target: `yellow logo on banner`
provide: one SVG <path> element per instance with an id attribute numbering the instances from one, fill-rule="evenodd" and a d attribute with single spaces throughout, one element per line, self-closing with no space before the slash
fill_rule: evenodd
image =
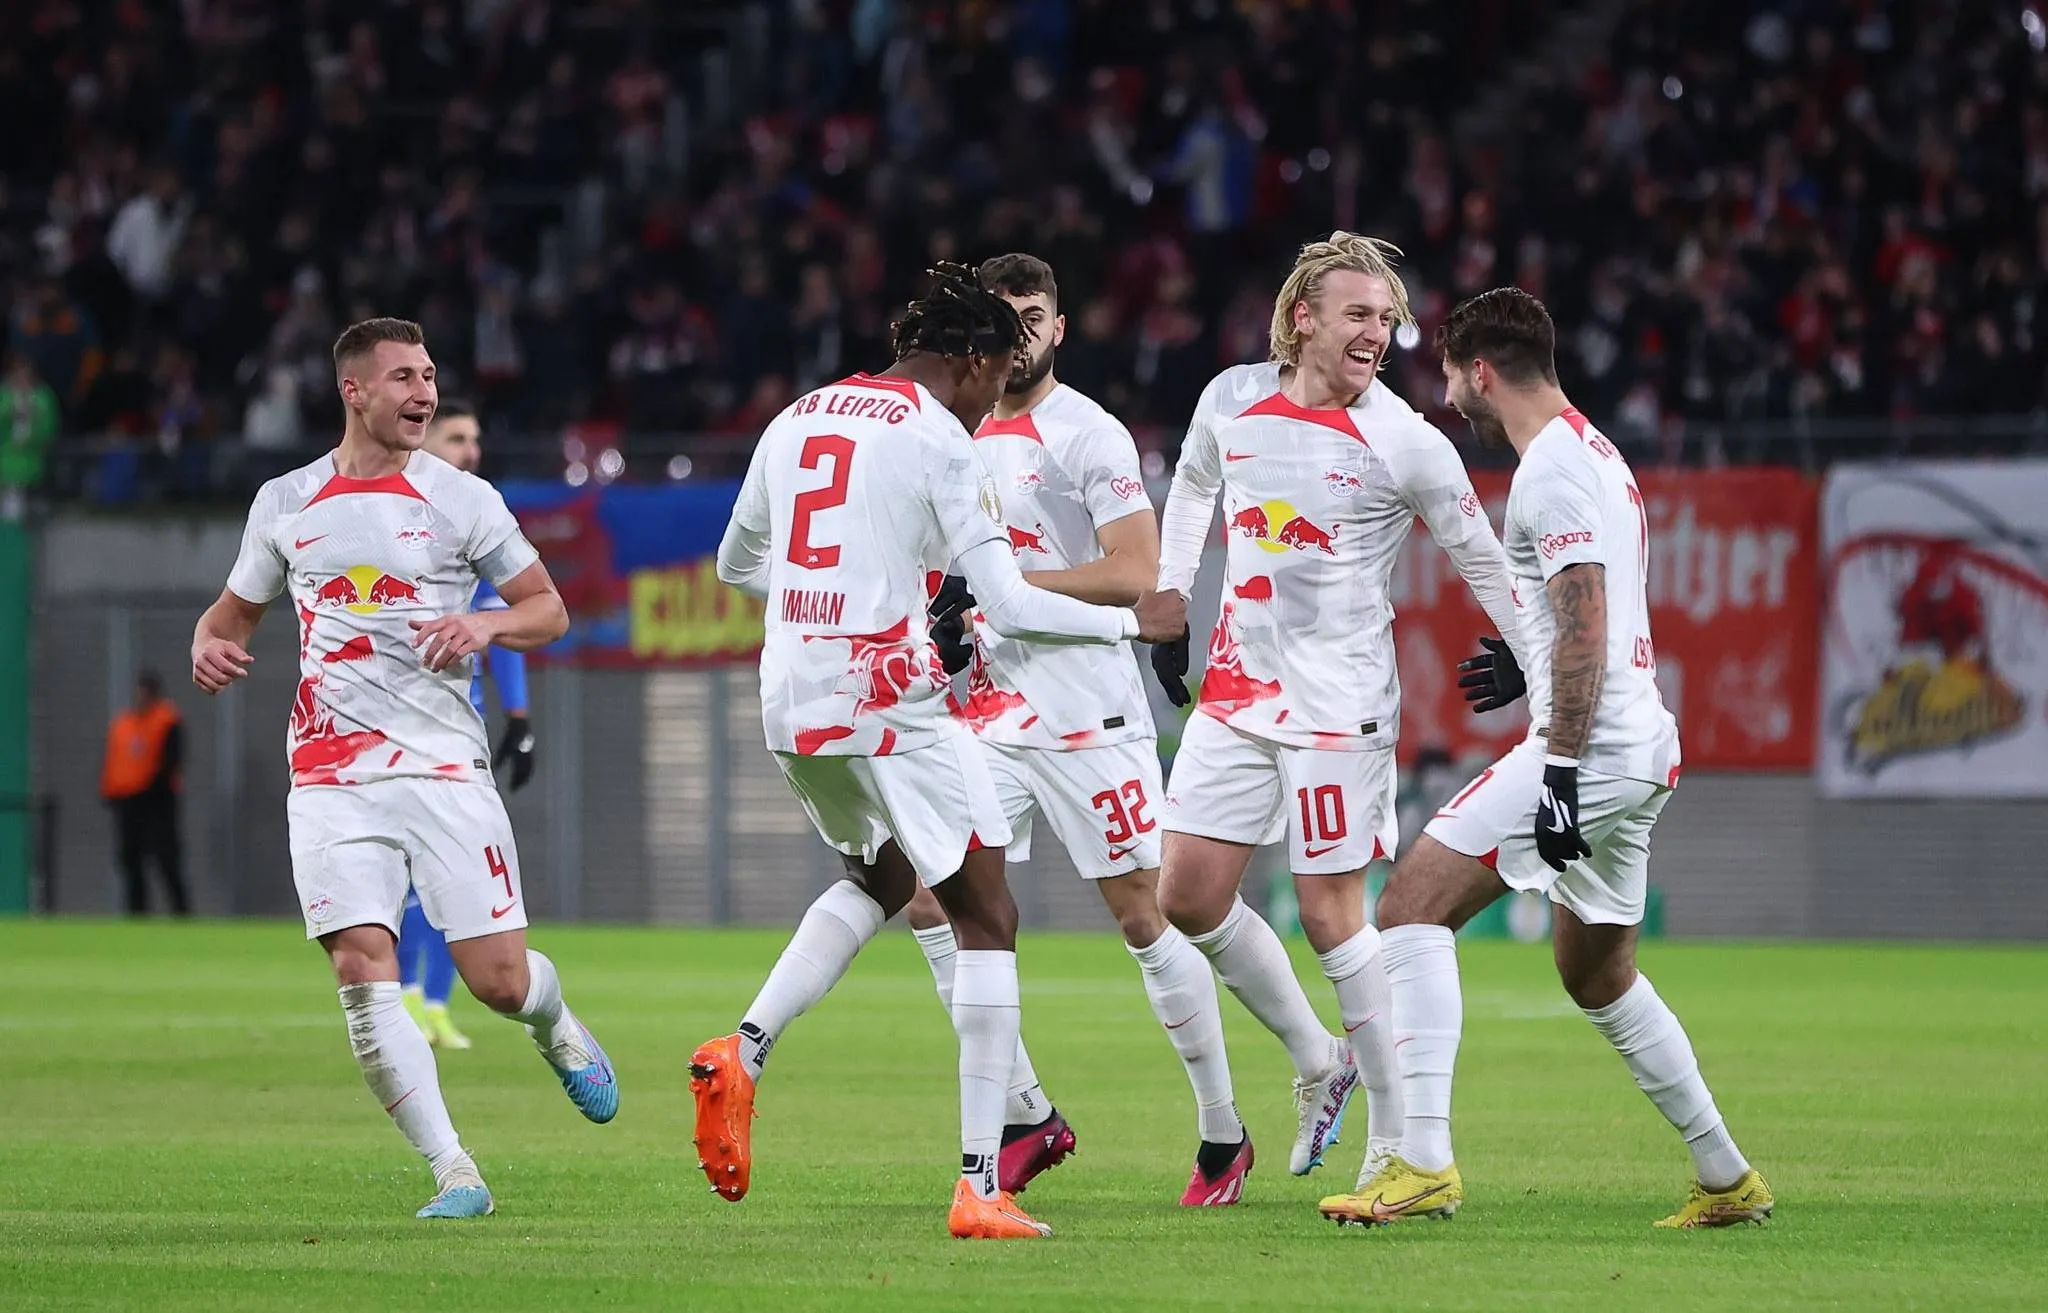
<path id="1" fill-rule="evenodd" d="M 1889 759 L 1926 751 L 1958 748 L 2008 732 L 2018 726 L 2023 716 L 2024 702 L 2010 684 L 1979 661 L 1954 657 L 1935 666 L 1915 657 L 1891 672 L 1863 702 L 1853 728 L 1851 746 L 1856 761 L 1866 769 L 1874 769 Z"/>
<path id="2" fill-rule="evenodd" d="M 765 602 L 724 585 L 717 577 L 715 559 L 707 557 L 686 565 L 633 571 L 629 580 L 630 623 L 629 643 L 632 656 L 646 660 L 682 660 L 744 655 L 759 650 L 764 636 Z"/>

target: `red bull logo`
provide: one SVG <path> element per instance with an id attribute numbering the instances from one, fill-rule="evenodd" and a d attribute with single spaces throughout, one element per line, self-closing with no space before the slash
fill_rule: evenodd
<path id="1" fill-rule="evenodd" d="M 1271 576 L 1253 576 L 1240 585 L 1233 586 L 1233 596 L 1242 600 L 1270 603 L 1275 595 Z"/>
<path id="2" fill-rule="evenodd" d="M 1338 468 L 1334 468 L 1327 471 L 1325 475 L 1326 482 L 1333 494 L 1340 497 L 1351 497 L 1367 488 L 1365 477 L 1359 472 Z"/>
<path id="3" fill-rule="evenodd" d="M 1335 526 L 1325 529 L 1297 512 L 1291 504 L 1277 499 L 1247 506 L 1230 513 L 1227 522 L 1228 531 L 1245 537 L 1263 550 L 1276 553 L 1292 550 L 1318 550 L 1329 555 L 1335 555 L 1334 541 L 1338 530 Z"/>
<path id="4" fill-rule="evenodd" d="M 1028 531 L 1012 526 L 1006 526 L 1012 551 L 1018 553 L 1029 551 L 1041 554 L 1050 554 L 1045 542 L 1043 524 L 1039 523 L 1034 531 Z"/>
<path id="5" fill-rule="evenodd" d="M 313 602 L 315 609 L 341 608 L 356 614 L 371 614 L 387 606 L 403 604 L 418 605 L 421 599 L 418 583 L 386 573 L 374 566 L 354 566 L 320 584 L 314 591 Z"/>
<path id="6" fill-rule="evenodd" d="M 1283 524 L 1275 539 L 1281 545 L 1294 548 L 1319 550 L 1330 555 L 1334 555 L 1334 530 L 1325 530 L 1298 514 Z"/>
<path id="7" fill-rule="evenodd" d="M 1020 494 L 1030 494 L 1043 487 L 1045 482 L 1043 476 L 1035 470 L 1026 470 L 1017 474 L 1015 481 L 1016 490 Z"/>

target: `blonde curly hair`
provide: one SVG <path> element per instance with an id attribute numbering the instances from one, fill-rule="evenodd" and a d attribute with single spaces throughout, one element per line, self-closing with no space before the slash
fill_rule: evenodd
<path id="1" fill-rule="evenodd" d="M 1414 320 L 1405 285 L 1393 266 L 1392 257 L 1403 254 L 1398 247 L 1382 239 L 1338 230 L 1324 240 L 1310 242 L 1301 247 L 1294 265 L 1276 297 L 1269 333 L 1269 360 L 1287 365 L 1299 364 L 1300 334 L 1294 322 L 1294 306 L 1307 301 L 1312 306 L 1321 293 L 1326 277 L 1332 272 L 1349 271 L 1384 278 L 1391 292 L 1397 324 L 1412 324 Z"/>

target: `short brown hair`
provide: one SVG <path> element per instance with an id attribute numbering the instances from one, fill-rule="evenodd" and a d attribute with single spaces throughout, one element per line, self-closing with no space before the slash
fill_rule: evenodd
<path id="1" fill-rule="evenodd" d="M 1001 295 L 1028 297 L 1042 292 L 1056 308 L 1058 301 L 1057 287 L 1053 269 L 1043 260 L 1027 253 L 1010 253 L 989 258 L 980 265 L 979 274 L 983 286 Z"/>
<path id="2" fill-rule="evenodd" d="M 1461 367 L 1482 358 L 1510 385 L 1525 386 L 1539 381 L 1556 384 L 1554 323 L 1540 299 L 1517 287 L 1501 287 L 1484 292 L 1457 305 L 1437 329 L 1434 342 L 1441 357 Z"/>
<path id="3" fill-rule="evenodd" d="M 393 317 L 378 317 L 361 321 L 346 328 L 337 339 L 333 348 L 333 356 L 338 378 L 346 372 L 349 362 L 368 353 L 379 343 L 390 342 L 406 345 L 424 345 L 424 333 L 419 323 Z"/>

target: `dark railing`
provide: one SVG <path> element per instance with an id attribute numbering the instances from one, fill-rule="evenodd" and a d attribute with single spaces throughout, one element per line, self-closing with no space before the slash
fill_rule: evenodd
<path id="1" fill-rule="evenodd" d="M 31 817 L 31 882 L 29 892 L 29 911 L 46 914 L 56 909 L 59 802 L 54 795 L 0 795 L 0 813 L 22 814 Z"/>
<path id="2" fill-rule="evenodd" d="M 1609 429 L 1638 466 L 1774 464 L 1816 471 L 1844 459 L 2009 457 L 2048 454 L 2048 411 L 2022 415 L 1897 419 L 1691 422 L 1649 434 Z M 332 445 L 332 437 L 308 438 L 286 448 L 253 446 L 233 437 L 167 447 L 148 439 L 70 436 L 54 444 L 43 497 L 53 502 L 117 506 L 171 502 L 223 505 L 246 501 L 263 481 L 311 461 Z M 755 441 L 755 435 L 614 431 L 588 426 L 567 432 L 492 435 L 486 440 L 483 473 L 487 478 L 559 480 L 574 486 L 742 476 Z M 1151 428 L 1134 432 L 1150 476 L 1169 472 L 1179 434 Z M 1474 464 L 1500 464 L 1500 457 L 1477 450 L 1456 420 L 1446 425 Z"/>

